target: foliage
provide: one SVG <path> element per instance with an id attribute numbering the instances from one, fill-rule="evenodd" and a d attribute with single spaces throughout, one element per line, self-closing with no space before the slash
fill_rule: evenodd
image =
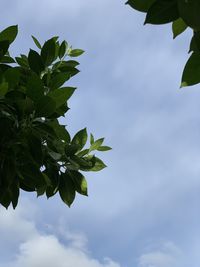
<path id="1" fill-rule="evenodd" d="M 148 23 L 157 25 L 158 24 L 172 23 L 173 36 L 175 38 L 186 30 L 188 28 L 192 28 L 193 34 L 190 45 L 189 53 L 191 53 L 190 57 L 185 66 L 182 77 L 181 87 L 186 86 L 194 85 L 200 83 L 200 0 L 127 0 L 129 1 L 125 4 L 129 4 L 133 8 L 139 11 L 146 13 L 145 24 Z"/>
<path id="2" fill-rule="evenodd" d="M 85 148 L 88 137 L 86 129 L 81 129 L 72 139 L 64 125 L 60 124 L 58 118 L 65 115 L 69 108 L 67 102 L 74 92 L 76 88 L 70 87 L 64 85 L 68 80 L 79 72 L 77 68 L 79 63 L 73 59 L 66 60 L 66 57 L 76 57 L 82 54 L 84 51 L 80 49 L 72 49 L 66 41 L 59 42 L 57 36 L 47 40 L 42 46 L 36 38 L 32 36 L 34 42 L 37 47 L 38 51 L 30 49 L 28 55 L 21 54 L 19 57 L 11 57 L 8 49 L 17 36 L 18 30 L 17 26 L 12 26 L 7 28 L 0 33 L 0 124 L 1 128 L 0 135 L 0 203 L 7 208 L 11 203 L 14 209 L 17 206 L 20 190 L 31 191 L 36 191 L 38 196 L 45 194 L 49 198 L 59 192 L 61 198 L 69 207 L 74 200 L 76 192 L 87 196 L 87 183 L 85 178 L 81 171 L 100 171 L 106 166 L 99 158 L 94 155 L 94 150 L 105 151 L 111 148 L 102 145 L 104 139 L 99 139 L 95 141 L 91 134 L 89 148 Z"/>

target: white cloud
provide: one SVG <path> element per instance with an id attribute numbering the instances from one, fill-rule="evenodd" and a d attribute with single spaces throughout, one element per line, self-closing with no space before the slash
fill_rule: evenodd
<path id="1" fill-rule="evenodd" d="M 20 245 L 20 251 L 17 256 L 16 261 L 11 263 L 10 266 L 17 267 L 23 267 L 27 266 L 32 267 L 52 267 L 56 266 L 61 267 L 70 267 L 74 266 L 79 267 L 85 266 L 86 267 L 119 267 L 119 265 L 111 260 L 108 260 L 102 263 L 94 259 L 88 255 L 84 252 L 77 248 L 77 249 L 72 247 L 63 245 L 59 241 L 55 236 L 49 235 L 38 235 L 38 236 L 25 242 Z"/>
<path id="2" fill-rule="evenodd" d="M 35 209 L 35 206 L 27 201 L 29 205 L 19 206 L 16 211 L 0 209 L 1 210 L 0 219 L 0 232 L 1 236 L 0 247 L 4 247 L 5 250 L 10 253 L 7 259 L 0 259 L 0 267 L 53 267 L 70 267 L 74 266 L 79 267 L 120 267 L 120 265 L 112 260 L 107 258 L 103 259 L 102 262 L 92 257 L 91 253 L 87 251 L 85 236 L 81 234 L 73 233 L 67 231 L 65 232 L 63 227 L 58 225 L 58 232 L 63 235 L 63 239 L 68 242 L 61 242 L 59 238 L 54 234 L 41 233 L 34 224 L 34 215 L 32 218 L 28 218 L 27 214 L 32 210 L 36 210 L 35 211 L 35 216 L 37 216 L 39 211 Z M 9 242 L 5 245 L 3 241 L 15 239 L 15 248 L 13 248 Z M 56 232 L 56 229 L 53 229 L 53 226 L 46 226 L 51 231 Z M 4 233 L 5 239 L 1 240 Z M 23 203 L 26 203 L 26 199 L 24 199 Z"/>
<path id="3" fill-rule="evenodd" d="M 161 248 L 152 251 L 144 254 L 140 256 L 139 261 L 139 267 L 179 267 L 184 265 L 181 265 L 182 259 L 182 253 L 178 247 L 176 246 L 171 242 L 167 242 L 163 244 Z"/>

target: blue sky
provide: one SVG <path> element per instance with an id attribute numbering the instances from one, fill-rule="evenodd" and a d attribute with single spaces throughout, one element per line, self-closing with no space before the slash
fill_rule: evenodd
<path id="1" fill-rule="evenodd" d="M 30 35 L 34 35 L 43 41 L 54 35 L 59 35 L 61 39 L 65 39 L 75 47 L 84 49 L 86 53 L 80 58 L 80 74 L 70 81 L 70 85 L 79 87 L 69 103 L 71 109 L 65 120 L 72 134 L 87 125 L 88 132 L 93 132 L 96 138 L 105 136 L 107 144 L 113 147 L 112 151 L 101 156 L 109 167 L 99 173 L 88 174 L 89 198 L 78 196 L 70 210 L 56 197 L 47 201 L 42 197 L 37 199 L 34 194 L 22 194 L 17 211 L 0 209 L 0 267 L 75 267 L 200 267 L 200 232 L 199 228 L 200 218 L 199 206 L 200 200 L 200 147 L 199 138 L 200 132 L 199 121 L 200 107 L 199 102 L 200 92 L 198 86 L 189 88 L 179 89 L 181 75 L 183 67 L 188 57 L 187 53 L 191 32 L 189 31 L 173 41 L 170 25 L 156 27 L 148 25 L 143 26 L 144 15 L 134 11 L 121 1 L 67 0 L 34 0 L 8 0 L 2 3 L 1 29 L 13 24 L 19 24 L 19 36 L 13 48 L 13 54 L 17 55 L 22 52 L 28 52 L 29 47 L 34 47 Z"/>

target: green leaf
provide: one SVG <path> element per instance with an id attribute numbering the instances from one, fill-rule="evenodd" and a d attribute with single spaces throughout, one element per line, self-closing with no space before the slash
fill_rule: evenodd
<path id="1" fill-rule="evenodd" d="M 77 156 L 80 157 L 84 156 L 89 153 L 89 149 L 85 149 L 77 153 Z"/>
<path id="2" fill-rule="evenodd" d="M 21 57 L 15 57 L 15 59 L 19 65 L 25 68 L 29 68 L 28 57 L 24 56 L 26 55 L 21 55 Z"/>
<path id="3" fill-rule="evenodd" d="M 90 144 L 91 146 L 94 142 L 94 137 L 91 133 L 90 135 Z"/>
<path id="4" fill-rule="evenodd" d="M 47 96 L 43 96 L 43 98 L 42 96 L 38 102 L 37 100 L 36 107 L 36 116 L 40 117 L 44 117 L 49 116 L 53 113 L 54 113 L 54 112 L 56 108 L 56 104 L 55 102 L 51 97 Z"/>
<path id="5" fill-rule="evenodd" d="M 68 46 L 67 42 L 65 41 L 63 41 L 60 46 L 59 49 L 59 57 L 61 60 L 64 56 L 67 50 Z"/>
<path id="6" fill-rule="evenodd" d="M 67 60 L 69 61 L 65 61 L 65 66 L 71 67 L 75 67 L 79 65 L 79 62 L 78 62 L 74 60 Z"/>
<path id="7" fill-rule="evenodd" d="M 200 2 L 197 0 L 177 0 L 180 17 L 184 20 L 186 24 L 196 31 L 199 31 L 200 29 L 200 19 L 199 15 L 200 11 Z"/>
<path id="8" fill-rule="evenodd" d="M 68 105 L 66 104 L 68 103 L 65 103 L 56 109 L 54 114 L 52 115 L 54 119 L 55 118 L 62 117 L 63 115 L 63 118 L 69 109 Z"/>
<path id="9" fill-rule="evenodd" d="M 87 186 L 87 182 L 85 178 L 80 172 L 74 171 L 70 171 L 69 174 L 72 178 L 74 182 L 75 188 L 75 189 L 78 193 L 83 195 L 88 196 Z"/>
<path id="10" fill-rule="evenodd" d="M 24 115 L 29 115 L 33 113 L 34 109 L 33 101 L 28 97 L 26 97 L 26 98 L 18 100 L 16 103 L 17 106 L 19 110 Z"/>
<path id="11" fill-rule="evenodd" d="M 20 194 L 19 189 L 19 182 L 17 178 L 15 176 L 15 180 L 11 185 L 10 187 L 11 197 L 12 195 L 11 200 L 13 208 L 14 210 L 17 206 L 19 197 L 19 192 Z"/>
<path id="12" fill-rule="evenodd" d="M 14 41 L 18 33 L 18 26 L 16 25 L 12 25 L 14 26 L 11 26 L 5 29 L 1 32 L 0 33 L 0 41 L 9 41 L 10 44 Z"/>
<path id="13" fill-rule="evenodd" d="M 66 156 L 71 156 L 78 152 L 79 148 L 79 145 L 73 144 L 66 144 L 65 148 L 65 152 Z"/>
<path id="14" fill-rule="evenodd" d="M 193 53 L 190 57 L 185 66 L 182 77 L 181 86 L 181 87 L 194 85 L 200 83 L 200 53 Z"/>
<path id="15" fill-rule="evenodd" d="M 145 20 L 145 25 L 146 23 L 155 24 L 163 24 L 171 22 L 177 20 L 179 17 L 179 13 L 177 4 L 177 0 L 156 0 L 153 4 L 149 9 Z"/>
<path id="16" fill-rule="evenodd" d="M 97 140 L 93 142 L 93 143 L 90 148 L 90 151 L 97 150 L 102 144 L 104 140 L 104 138 L 101 138 Z"/>
<path id="17" fill-rule="evenodd" d="M 8 91 L 8 83 L 6 82 L 4 82 L 0 84 L 0 98 L 4 96 L 5 96 L 5 95 Z"/>
<path id="18" fill-rule="evenodd" d="M 6 189 L 8 188 L 3 189 L 5 188 L 1 188 L 0 192 L 1 196 L 0 198 L 0 202 L 2 205 L 3 206 L 7 209 L 9 206 L 11 202 L 11 198 L 9 193 Z"/>
<path id="19" fill-rule="evenodd" d="M 3 62 L 2 60 L 4 56 L 7 52 L 9 47 L 9 41 L 5 40 L 6 41 L 0 41 L 0 62 L 4 63 Z"/>
<path id="20" fill-rule="evenodd" d="M 49 151 L 48 153 L 52 158 L 53 159 L 56 161 L 60 160 L 62 155 L 59 153 L 57 153 L 53 151 Z"/>
<path id="21" fill-rule="evenodd" d="M 37 39 L 37 38 L 32 35 L 32 38 L 36 46 L 40 49 L 42 48 L 42 47 L 40 43 Z"/>
<path id="22" fill-rule="evenodd" d="M 70 76 L 71 77 L 72 77 L 79 73 L 80 71 L 76 68 L 67 66 L 65 63 L 67 62 L 65 61 L 63 61 L 58 68 L 59 71 L 63 73 L 64 72 Z"/>
<path id="23" fill-rule="evenodd" d="M 52 78 L 50 82 L 49 87 L 54 90 L 55 89 L 56 89 L 62 86 L 66 81 L 70 79 L 71 75 L 68 73 L 59 73 L 57 74 Z"/>
<path id="24" fill-rule="evenodd" d="M 37 118 L 37 119 L 34 120 L 32 124 L 33 128 L 34 131 L 37 132 L 38 136 L 39 134 L 41 138 L 45 136 L 46 139 L 48 139 L 48 137 L 53 138 L 53 139 L 58 137 L 53 126 L 50 124 L 52 121 L 49 122 L 44 122 L 43 120 Z M 39 121 L 37 120 L 41 120 L 42 121 Z M 53 121 L 54 122 L 54 119 Z"/>
<path id="25" fill-rule="evenodd" d="M 75 154 L 77 155 L 72 155 L 71 158 L 72 161 L 73 159 L 73 163 L 74 162 L 79 166 L 80 170 L 89 170 L 94 166 L 94 162 L 93 158 L 89 157 L 91 156 L 82 157 L 78 156 L 78 153 Z"/>
<path id="26" fill-rule="evenodd" d="M 31 69 L 32 70 L 36 73 L 39 74 L 43 71 L 45 67 L 42 59 L 40 55 L 35 51 L 31 49 L 30 50 L 30 51 L 28 55 L 28 62 Z"/>
<path id="27" fill-rule="evenodd" d="M 84 50 L 78 49 L 72 49 L 71 51 L 70 49 L 69 56 L 72 57 L 77 57 L 83 54 L 84 52 Z"/>
<path id="28" fill-rule="evenodd" d="M 173 38 L 175 38 L 186 30 L 188 26 L 186 24 L 182 19 L 183 18 L 178 18 L 180 19 L 175 20 L 172 24 Z"/>
<path id="29" fill-rule="evenodd" d="M 95 172 L 100 171 L 106 167 L 107 167 L 104 163 L 103 161 L 96 157 L 95 158 L 95 164 L 93 168 L 91 169 L 90 170 L 90 171 L 94 171 Z"/>
<path id="30" fill-rule="evenodd" d="M 34 161 L 30 161 L 30 162 L 26 164 L 22 164 L 18 169 L 18 175 L 20 174 L 19 179 L 20 177 L 20 187 L 24 190 L 33 190 L 33 189 L 36 190 L 36 188 L 40 188 L 42 186 L 46 185 L 46 182 L 44 177 L 42 173 L 41 174 L 40 166 L 35 163 Z M 26 157 L 23 161 L 23 163 L 27 161 L 27 157 L 30 155 L 26 152 L 25 157 L 26 155 Z M 22 188 L 21 186 L 22 183 Z"/>
<path id="31" fill-rule="evenodd" d="M 40 98 L 44 96 L 44 88 L 42 80 L 41 80 L 37 74 L 32 74 L 30 78 L 28 79 L 27 84 L 26 94 L 35 102 L 36 102 L 41 99 Z"/>
<path id="32" fill-rule="evenodd" d="M 46 193 L 47 186 L 45 185 L 40 187 L 39 187 L 36 189 L 37 193 L 37 197 L 44 195 L 45 191 Z"/>
<path id="33" fill-rule="evenodd" d="M 7 209 L 10 204 L 12 201 L 13 199 L 14 208 L 15 206 L 15 202 L 17 202 L 18 198 L 18 197 L 16 194 L 16 185 L 17 187 L 15 175 L 16 168 L 14 158 L 9 157 L 9 158 L 4 157 L 4 159 L 1 163 L 0 175 L 1 179 L 0 196 L 0 203 Z"/>
<path id="34" fill-rule="evenodd" d="M 63 140 L 68 143 L 70 142 L 70 138 L 71 139 L 69 134 L 64 125 L 60 125 L 58 121 L 56 120 L 52 120 L 54 121 L 51 121 L 47 124 L 52 127 L 52 128 L 55 132 L 59 139 L 60 138 L 62 140 Z"/>
<path id="35" fill-rule="evenodd" d="M 139 11 L 143 12 L 147 12 L 150 7 L 155 1 L 156 0 L 129 0 L 125 3 L 131 6 L 133 8 Z"/>
<path id="36" fill-rule="evenodd" d="M 64 87 L 62 88 L 56 89 L 50 92 L 48 95 L 49 96 L 54 100 L 56 104 L 56 108 L 58 108 L 65 103 L 66 103 L 66 102 L 72 95 L 76 88 L 72 87 Z"/>
<path id="37" fill-rule="evenodd" d="M 56 49 L 56 42 L 54 38 L 53 38 L 49 39 L 49 40 L 45 42 L 41 50 L 41 56 L 45 65 L 46 66 L 50 66 L 54 60 L 55 59 Z"/>
<path id="38" fill-rule="evenodd" d="M 3 56 L 2 60 L 1 58 L 1 63 L 10 63 L 11 64 L 12 63 L 16 63 L 14 59 L 12 57 L 8 56 Z"/>
<path id="39" fill-rule="evenodd" d="M 79 150 L 81 150 L 85 145 L 87 141 L 87 131 L 85 127 L 84 129 L 83 129 L 76 133 L 72 140 L 72 144 L 77 145 L 79 146 Z"/>
<path id="40" fill-rule="evenodd" d="M 191 52 L 191 51 L 199 53 L 200 51 L 200 32 L 194 32 L 190 45 L 190 49 L 189 52 Z"/>
<path id="41" fill-rule="evenodd" d="M 61 175 L 59 188 L 59 192 L 60 196 L 64 203 L 68 205 L 70 207 L 73 202 L 75 198 L 75 187 L 73 182 L 70 176 L 66 173 L 62 173 Z"/>
<path id="42" fill-rule="evenodd" d="M 96 150 L 101 151 L 107 151 L 112 150 L 112 148 L 108 146 L 101 146 Z"/>
<path id="43" fill-rule="evenodd" d="M 10 89 L 14 89 L 15 86 L 17 86 L 20 80 L 20 76 L 21 76 L 19 67 L 13 67 L 15 68 L 10 68 L 6 71 L 5 71 L 4 75 L 5 79 L 8 84 Z"/>
<path id="44" fill-rule="evenodd" d="M 40 142 L 42 142 L 41 138 L 39 138 L 35 135 L 31 133 L 29 134 L 28 134 L 27 138 L 28 150 L 35 162 L 39 164 L 40 165 L 42 165 L 43 159 L 42 143 Z"/>

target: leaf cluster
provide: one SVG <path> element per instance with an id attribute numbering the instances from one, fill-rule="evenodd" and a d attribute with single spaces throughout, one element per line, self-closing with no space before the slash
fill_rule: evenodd
<path id="1" fill-rule="evenodd" d="M 191 54 L 187 62 L 183 71 L 181 83 L 181 87 L 194 85 L 200 83 L 200 0 L 138 0 L 128 0 L 126 4 L 128 4 L 133 8 L 139 11 L 147 13 L 144 24 L 148 23 L 157 25 L 161 24 L 172 23 L 172 29 L 174 38 L 183 33 L 187 28 L 191 28 L 193 31 L 193 35 L 190 44 L 189 52 Z"/>
<path id="2" fill-rule="evenodd" d="M 7 28 L 0 33 L 0 125 L 1 129 L 0 134 L 0 204 L 7 208 L 11 203 L 14 209 L 17 206 L 20 190 L 24 190 L 29 192 L 36 191 L 38 196 L 45 194 L 49 198 L 59 193 L 62 200 L 69 206 L 71 205 L 74 200 L 76 193 L 87 195 L 87 183 L 82 171 L 100 171 L 106 166 L 99 158 L 94 155 L 94 150 L 105 151 L 111 148 L 102 145 L 103 139 L 94 140 L 93 136 L 91 135 L 89 148 L 85 148 L 88 137 L 86 129 L 81 129 L 72 139 L 65 126 L 60 124 L 58 119 L 62 116 L 69 110 L 67 102 L 77 88 L 65 86 L 65 83 L 80 71 L 76 67 L 80 64 L 72 58 L 81 55 L 84 51 L 80 49 L 74 49 L 65 41 L 59 42 L 58 37 L 54 37 L 46 41 L 43 45 L 33 36 L 32 37 L 37 48 L 36 50 L 30 49 L 28 55 L 21 54 L 20 56 L 14 58 L 10 56 L 9 47 L 16 37 L 18 32 L 18 26 L 12 26 Z"/>

